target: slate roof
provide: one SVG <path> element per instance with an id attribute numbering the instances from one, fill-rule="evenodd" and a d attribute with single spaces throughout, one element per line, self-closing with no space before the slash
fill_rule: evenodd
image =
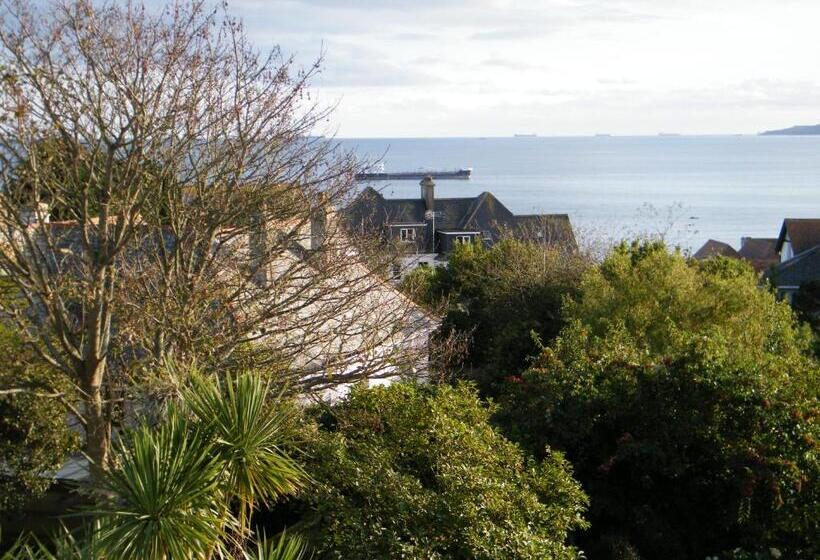
<path id="1" fill-rule="evenodd" d="M 820 244 L 820 218 L 810 219 L 787 219 L 784 220 L 779 236 L 777 240 L 776 251 L 780 254 L 787 232 L 791 241 L 793 252 L 796 255 L 814 247 Z"/>
<path id="2" fill-rule="evenodd" d="M 782 263 L 776 267 L 767 275 L 777 287 L 796 286 L 801 286 L 813 280 L 820 281 L 820 245 L 817 245 L 812 248 L 796 255 L 791 259 Z"/>
<path id="3" fill-rule="evenodd" d="M 563 245 L 574 250 L 576 243 L 569 218 L 566 214 L 524 215 L 516 216 L 491 193 L 483 192 L 475 197 L 451 198 L 434 198 L 435 230 L 442 233 L 466 231 L 488 233 L 491 240 L 496 240 L 503 230 L 511 231 L 516 237 L 524 237 Z M 386 198 L 372 187 L 366 187 L 344 213 L 350 227 L 355 230 L 374 232 L 389 225 L 416 224 L 425 224 L 426 204 L 421 197 L 414 199 L 398 199 Z M 538 231 L 544 233 L 543 237 L 536 236 Z"/>
<path id="4" fill-rule="evenodd" d="M 522 215 L 514 216 L 517 237 L 535 241 L 543 241 L 552 244 L 557 244 L 573 250 L 578 249 L 568 214 L 550 214 L 548 215 Z"/>
<path id="5" fill-rule="evenodd" d="M 469 222 L 469 215 L 477 210 L 478 200 L 487 193 L 483 193 L 474 199 L 460 198 L 435 199 L 436 223 L 436 227 L 439 231 L 454 230 L 452 231 L 480 229 L 476 227 L 477 224 Z M 390 199 L 387 204 L 391 204 Z"/>
<path id="6" fill-rule="evenodd" d="M 692 256 L 698 260 L 703 260 L 714 257 L 719 256 L 734 258 L 739 258 L 738 252 L 728 244 L 723 242 L 712 239 L 710 239 Z"/>

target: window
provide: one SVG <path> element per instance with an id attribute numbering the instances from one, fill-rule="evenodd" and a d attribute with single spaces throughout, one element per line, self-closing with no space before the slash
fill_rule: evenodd
<path id="1" fill-rule="evenodd" d="M 411 228 L 401 228 L 399 232 L 399 237 L 402 242 L 409 242 L 415 240 L 415 229 Z"/>
<path id="2" fill-rule="evenodd" d="M 472 237 L 473 236 L 467 235 L 459 235 L 455 236 L 455 244 L 467 244 L 471 243 Z"/>

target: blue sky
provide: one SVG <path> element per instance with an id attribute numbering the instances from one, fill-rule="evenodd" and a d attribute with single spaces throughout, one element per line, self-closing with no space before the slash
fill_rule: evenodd
<path id="1" fill-rule="evenodd" d="M 820 41 L 815 27 L 820 20 L 820 0 L 232 0 L 228 8 L 243 19 L 251 36 L 261 47 L 277 44 L 305 64 L 325 48 L 325 68 L 314 89 L 322 103 L 339 104 L 331 127 L 342 136 L 490 136 L 532 132 L 540 135 L 684 133 L 753 133 L 765 129 L 820 122 Z"/>

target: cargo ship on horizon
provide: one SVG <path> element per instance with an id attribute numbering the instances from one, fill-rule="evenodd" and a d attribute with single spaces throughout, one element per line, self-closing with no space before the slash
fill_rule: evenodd
<path id="1" fill-rule="evenodd" d="M 356 173 L 355 178 L 356 181 L 415 180 L 421 180 L 428 176 L 438 179 L 446 180 L 449 179 L 459 179 L 466 180 L 471 178 L 472 168 L 463 168 L 456 170 L 445 170 L 441 171 L 431 170 L 425 170 L 401 172 L 386 172 L 385 171 Z"/>

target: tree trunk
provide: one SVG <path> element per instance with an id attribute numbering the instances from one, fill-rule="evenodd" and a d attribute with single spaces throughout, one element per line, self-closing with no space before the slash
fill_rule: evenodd
<path id="1" fill-rule="evenodd" d="M 92 461 L 91 472 L 93 478 L 99 478 L 107 468 L 111 439 L 111 426 L 102 397 L 101 383 L 105 367 L 104 362 L 100 362 L 94 369 L 88 382 L 83 389 L 85 398 L 85 408 L 84 412 L 86 423 L 86 433 L 85 452 Z"/>

